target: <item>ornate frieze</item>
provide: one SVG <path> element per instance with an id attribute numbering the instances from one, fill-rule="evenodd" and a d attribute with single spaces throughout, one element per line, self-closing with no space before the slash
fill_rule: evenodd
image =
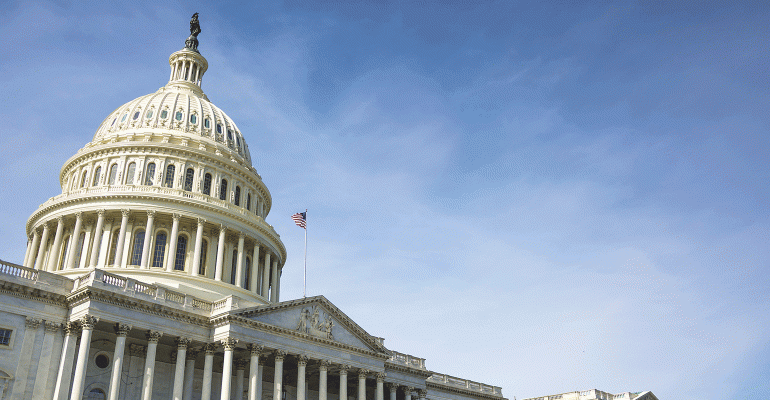
<path id="1" fill-rule="evenodd" d="M 307 308 L 303 308 L 301 309 L 296 330 L 303 333 L 309 334 L 313 336 L 334 340 L 332 329 L 335 324 L 331 315 L 324 312 L 323 319 L 317 305 L 313 305 L 312 308 L 312 312 Z"/>
<path id="2" fill-rule="evenodd" d="M 25 326 L 29 329 L 37 329 L 43 321 L 40 319 L 26 317 Z"/>

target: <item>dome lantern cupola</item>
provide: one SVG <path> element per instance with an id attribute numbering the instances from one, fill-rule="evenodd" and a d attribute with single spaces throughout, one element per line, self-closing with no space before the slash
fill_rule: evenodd
<path id="1" fill-rule="evenodd" d="M 205 73 L 208 67 L 207 61 L 200 53 L 197 48 L 198 44 L 197 36 L 201 31 L 198 19 L 198 13 L 195 13 L 190 22 L 190 30 L 191 34 L 185 42 L 185 48 L 172 54 L 169 59 L 169 63 L 171 68 L 171 73 L 168 85 L 186 87 L 194 91 L 202 93 L 200 88 L 203 74 Z"/>

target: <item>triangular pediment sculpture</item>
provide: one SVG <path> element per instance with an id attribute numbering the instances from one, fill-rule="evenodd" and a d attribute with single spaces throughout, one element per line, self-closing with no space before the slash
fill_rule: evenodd
<path id="1" fill-rule="evenodd" d="M 370 335 L 343 313 L 323 296 L 318 296 L 241 310 L 233 313 L 246 318 L 287 329 L 298 334 L 320 339 L 328 340 L 355 347 L 381 353 L 390 353 L 382 344 L 381 339 Z"/>

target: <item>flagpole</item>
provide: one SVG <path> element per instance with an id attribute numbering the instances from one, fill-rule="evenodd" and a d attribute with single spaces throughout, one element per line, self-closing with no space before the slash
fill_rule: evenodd
<path id="1" fill-rule="evenodd" d="M 306 287 L 307 265 L 307 210 L 306 208 L 305 219 L 305 245 L 304 266 L 303 287 L 303 298 L 307 297 L 306 296 Z"/>

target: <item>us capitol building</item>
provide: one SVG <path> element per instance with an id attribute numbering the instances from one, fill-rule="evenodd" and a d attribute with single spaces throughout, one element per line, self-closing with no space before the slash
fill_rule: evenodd
<path id="1" fill-rule="evenodd" d="M 0 399 L 120 399 L 379 400 L 504 400 L 500 387 L 428 371 L 424 359 L 385 348 L 384 339 L 368 333 L 322 296 L 281 301 L 281 274 L 287 255 L 278 233 L 266 221 L 273 199 L 251 162 L 249 147 L 236 123 L 210 101 L 200 87 L 209 63 L 197 50 L 200 30 L 196 13 L 185 47 L 169 56 L 170 80 L 162 89 L 119 106 L 99 125 L 92 140 L 64 163 L 59 178 L 63 192 L 42 204 L 30 217 L 25 228 L 29 239 L 23 265 L 0 262 Z"/>

